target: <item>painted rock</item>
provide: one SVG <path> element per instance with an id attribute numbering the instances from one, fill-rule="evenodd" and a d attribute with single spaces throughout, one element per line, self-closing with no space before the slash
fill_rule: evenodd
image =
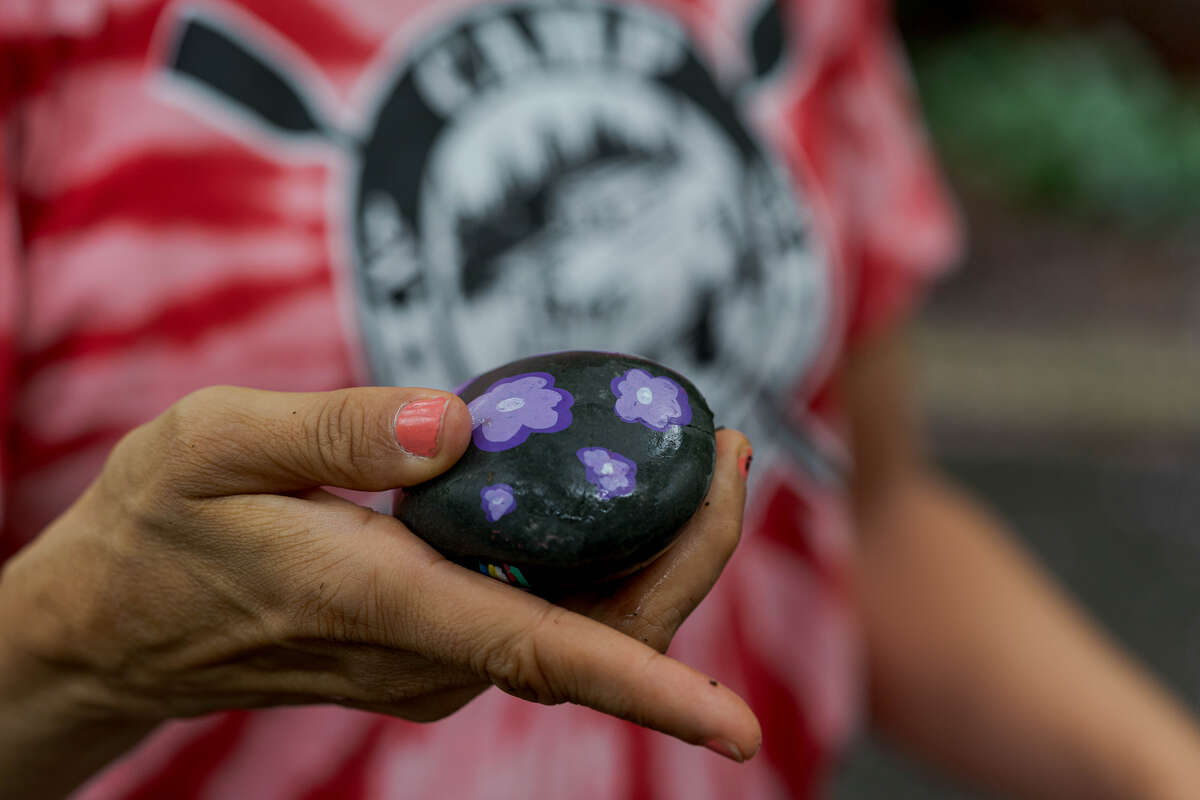
<path id="1" fill-rule="evenodd" d="M 667 549 L 707 495 L 715 463 L 716 450 L 712 411 L 691 381 L 656 362 L 628 355 L 580 351 L 531 357 L 502 366 L 470 381 L 457 393 L 467 402 L 474 422 L 472 441 L 462 459 L 442 476 L 398 493 L 394 514 L 406 526 L 452 560 L 518 586 L 547 591 L 586 585 L 632 572 Z"/>

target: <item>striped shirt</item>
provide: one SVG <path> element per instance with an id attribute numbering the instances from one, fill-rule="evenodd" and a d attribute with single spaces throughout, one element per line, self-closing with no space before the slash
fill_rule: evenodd
<path id="1" fill-rule="evenodd" d="M 670 654 L 718 678 L 747 699 L 763 723 L 763 752 L 745 766 L 577 706 L 537 707 L 492 690 L 443 722 L 421 725 L 331 706 L 231 712 L 167 724 L 79 791 L 81 798 L 337 798 L 442 797 L 701 798 L 814 796 L 858 719 L 862 662 L 846 575 L 854 551 L 846 485 L 845 424 L 829 382 L 853 344 L 892 323 L 957 252 L 956 225 L 926 147 L 882 0 L 522 2 L 483 5 L 473 0 L 15 0 L 0 7 L 0 560 L 26 545 L 94 480 L 116 439 L 200 386 L 229 383 L 285 391 L 317 391 L 376 382 L 447 387 L 518 354 L 582 346 L 650 352 L 700 383 L 723 422 L 745 428 L 756 447 L 744 541 L 711 594 L 677 635 Z"/>

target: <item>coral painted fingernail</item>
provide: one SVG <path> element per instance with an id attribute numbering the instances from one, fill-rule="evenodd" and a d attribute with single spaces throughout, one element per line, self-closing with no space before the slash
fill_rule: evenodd
<path id="1" fill-rule="evenodd" d="M 750 448 L 739 458 L 738 465 L 739 470 L 744 480 L 747 480 L 752 462 L 753 458 L 753 449 Z"/>
<path id="2" fill-rule="evenodd" d="M 705 743 L 705 747 L 716 753 L 742 764 L 745 760 L 737 746 L 730 742 L 715 739 Z"/>
<path id="3" fill-rule="evenodd" d="M 395 417 L 394 429 L 397 442 L 404 451 L 413 455 L 429 458 L 435 456 L 438 450 L 439 438 L 447 402 L 445 396 L 427 399 L 409 401 L 401 406 Z"/>

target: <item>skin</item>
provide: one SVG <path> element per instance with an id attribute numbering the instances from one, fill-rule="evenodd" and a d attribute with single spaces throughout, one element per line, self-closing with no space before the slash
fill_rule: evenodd
<path id="1" fill-rule="evenodd" d="M 523 699 L 548 704 L 575 702 L 741 759 L 752 757 L 762 740 L 757 719 L 737 694 L 663 654 L 677 628 L 712 586 L 739 539 L 746 486 L 736 466 L 750 445 L 737 431 L 719 431 L 717 465 L 709 497 L 672 548 L 647 569 L 597 595 L 563 600 L 572 611 L 449 563 L 395 520 L 329 494 L 322 485 L 376 491 L 423 482 L 450 467 L 468 447 L 471 423 L 466 407 L 453 395 L 422 389 L 367 388 L 294 395 L 217 386 L 189 395 L 151 423 L 134 430 L 116 446 L 101 474 L 77 501 L 0 573 L 0 782 L 7 798 L 58 798 L 134 745 L 162 721 L 220 710 L 331 702 L 423 722 L 446 717 L 492 685 Z M 444 395 L 449 399 L 436 454 L 424 459 L 398 447 L 390 425 L 405 401 Z"/>
<path id="2" fill-rule="evenodd" d="M 332 701 L 413 719 L 435 719 L 452 712 L 490 684 L 539 702 L 576 701 L 698 743 L 720 737 L 752 755 L 760 740 L 757 722 L 738 697 L 659 653 L 711 585 L 737 541 L 744 490 L 735 467 L 747 444 L 737 433 L 722 431 L 711 499 L 677 545 L 645 571 L 606 592 L 564 599 L 571 612 L 444 562 L 395 521 L 341 501 L 313 486 L 340 485 L 368 489 L 414 482 L 444 470 L 466 446 L 466 410 L 451 406 L 439 454 L 425 463 L 396 453 L 384 421 L 416 390 L 353 390 L 325 395 L 288 395 L 213 388 L 192 396 L 121 443 L 98 481 L 40 538 L 5 568 L 0 586 L 0 779 L 12 797 L 59 796 L 138 741 L 162 719 L 224 708 Z M 872 715 L 879 729 L 913 754 L 970 782 L 1022 798 L 1183 800 L 1200 784 L 1200 734 L 1181 706 L 1095 628 L 994 520 L 933 468 L 922 449 L 908 394 L 906 353 L 899 337 L 885 337 L 855 352 L 841 378 L 857 461 L 853 499 L 861 533 L 856 587 L 868 642 Z"/>
<path id="3" fill-rule="evenodd" d="M 857 469 L 854 487 L 860 538 L 857 586 L 868 643 L 872 713 L 876 726 L 903 749 L 945 771 L 1008 797 L 1054 800 L 1182 800 L 1196 797 L 1200 781 L 1200 731 L 1181 705 L 1109 640 L 1016 543 L 1009 531 L 933 467 L 923 451 L 908 390 L 909 363 L 902 336 L 887 336 L 867 345 L 851 359 L 840 386 L 850 409 Z"/>

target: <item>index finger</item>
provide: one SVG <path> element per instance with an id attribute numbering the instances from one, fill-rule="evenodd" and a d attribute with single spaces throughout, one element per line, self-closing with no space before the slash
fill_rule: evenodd
<path id="1" fill-rule="evenodd" d="M 601 623 L 452 564 L 440 561 L 418 585 L 423 621 L 440 633 L 441 641 L 437 654 L 448 663 L 469 663 L 478 674 L 515 696 L 542 703 L 574 702 L 695 744 L 703 744 L 739 761 L 755 755 L 762 741 L 759 723 L 745 701 L 721 683 Z"/>
<path id="2" fill-rule="evenodd" d="M 358 509 L 369 521 L 356 530 L 353 548 L 364 557 L 340 560 L 325 578 L 333 583 L 369 587 L 369 595 L 356 596 L 350 605 L 373 612 L 339 616 L 340 623 L 355 619 L 350 638 L 412 652 L 457 669 L 464 668 L 518 697 L 543 703 L 573 702 L 671 735 L 693 744 L 705 744 L 739 761 L 754 755 L 762 739 L 757 719 L 743 699 L 719 682 L 606 625 L 447 561 L 393 518 Z M 333 498 L 330 510 L 350 504 Z M 308 624 L 319 630 L 320 620 L 309 620 Z"/>

